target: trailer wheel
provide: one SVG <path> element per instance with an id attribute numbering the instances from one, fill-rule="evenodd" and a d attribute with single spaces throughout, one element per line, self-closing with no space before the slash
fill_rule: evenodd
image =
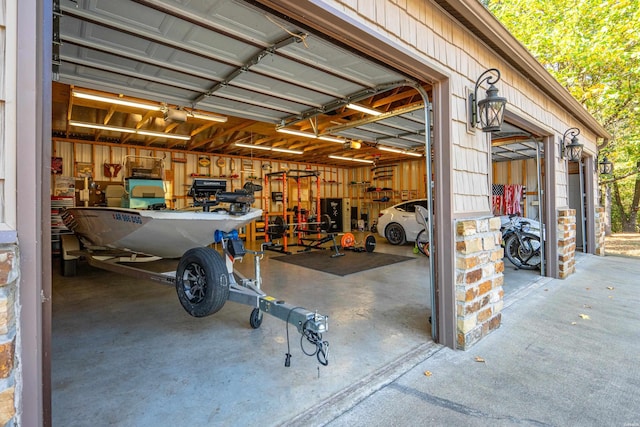
<path id="1" fill-rule="evenodd" d="M 183 307 L 192 317 L 203 317 L 215 313 L 223 307 L 229 297 L 229 282 L 228 273 L 224 262 L 220 254 L 211 248 L 200 247 L 188 250 L 180 259 L 176 274 L 176 289 L 179 300 Z"/>
<path id="2" fill-rule="evenodd" d="M 263 315 L 261 311 L 257 308 L 254 308 L 251 313 L 250 318 L 250 326 L 254 329 L 258 329 L 261 325 L 263 319 Z"/>

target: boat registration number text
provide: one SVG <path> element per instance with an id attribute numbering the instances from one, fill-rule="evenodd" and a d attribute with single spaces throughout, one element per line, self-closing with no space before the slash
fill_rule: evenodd
<path id="1" fill-rule="evenodd" d="M 142 219 L 141 217 L 137 215 L 132 215 L 119 213 L 115 213 L 114 212 L 113 217 L 115 220 L 125 222 L 137 224 L 142 224 Z"/>

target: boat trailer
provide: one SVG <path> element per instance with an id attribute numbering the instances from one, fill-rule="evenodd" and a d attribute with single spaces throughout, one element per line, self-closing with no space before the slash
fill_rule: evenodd
<path id="1" fill-rule="evenodd" d="M 288 339 L 288 324 L 294 325 L 301 335 L 301 346 L 303 353 L 309 356 L 315 356 L 320 364 L 328 366 L 328 342 L 322 339 L 322 334 L 328 331 L 328 316 L 319 314 L 268 295 L 261 290 L 260 262 L 269 243 L 263 243 L 260 251 L 247 250 L 238 236 L 237 229 L 226 234 L 217 230 L 214 234 L 214 242 L 222 246 L 223 255 L 217 250 L 210 247 L 198 247 L 188 250 L 179 260 L 176 271 L 160 273 L 129 265 L 161 260 L 158 257 L 121 251 L 117 253 L 87 248 L 81 249 L 78 239 L 72 234 L 62 236 L 62 272 L 64 276 L 74 275 L 78 258 L 83 257 L 91 266 L 141 279 L 146 279 L 169 286 L 175 286 L 181 306 L 193 317 L 204 317 L 215 313 L 223 307 L 227 300 L 253 307 L 249 319 L 250 326 L 255 329 L 259 328 L 263 319 L 263 313 L 269 314 L 286 322 Z M 233 264 L 248 254 L 254 257 L 254 279 L 249 279 L 233 269 Z M 316 347 L 313 351 L 306 350 L 303 344 L 304 338 Z M 288 348 L 285 360 L 285 366 L 289 367 L 291 355 Z"/>

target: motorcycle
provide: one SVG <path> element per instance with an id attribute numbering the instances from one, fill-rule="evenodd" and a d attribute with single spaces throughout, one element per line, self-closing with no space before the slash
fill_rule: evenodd
<path id="1" fill-rule="evenodd" d="M 541 242 L 539 230 L 532 229 L 530 220 L 512 215 L 507 218 L 503 223 L 501 229 L 505 255 L 514 266 L 518 269 L 530 270 L 539 269 L 542 261 L 541 250 Z"/>

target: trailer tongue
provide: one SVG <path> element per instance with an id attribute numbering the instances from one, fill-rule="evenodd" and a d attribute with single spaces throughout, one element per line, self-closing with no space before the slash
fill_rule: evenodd
<path id="1" fill-rule="evenodd" d="M 264 244 L 260 251 L 247 250 L 237 236 L 237 231 L 229 233 L 217 233 L 217 242 L 222 244 L 224 259 L 217 250 L 206 247 L 194 248 L 186 252 L 180 260 L 176 271 L 168 272 L 157 272 L 138 267 L 138 265 L 159 260 L 158 257 L 135 254 L 114 253 L 85 249 L 81 251 L 73 235 L 63 235 L 63 246 L 66 257 L 82 257 L 94 267 L 137 278 L 150 280 L 164 285 L 175 286 L 179 300 L 185 310 L 194 317 L 203 317 L 213 314 L 221 309 L 227 300 L 253 307 L 249 319 L 250 326 L 255 329 L 259 328 L 262 322 L 264 312 L 296 327 L 297 331 L 315 347 L 314 351 L 302 349 L 305 354 L 317 357 L 318 362 L 326 366 L 328 362 L 328 342 L 322 339 L 322 334 L 328 331 L 328 316 L 293 305 L 265 293 L 261 289 L 260 262 L 264 254 Z M 234 262 L 241 260 L 248 254 L 254 257 L 255 279 L 247 278 L 233 269 Z M 288 352 L 286 362 L 288 367 L 290 355 Z"/>

